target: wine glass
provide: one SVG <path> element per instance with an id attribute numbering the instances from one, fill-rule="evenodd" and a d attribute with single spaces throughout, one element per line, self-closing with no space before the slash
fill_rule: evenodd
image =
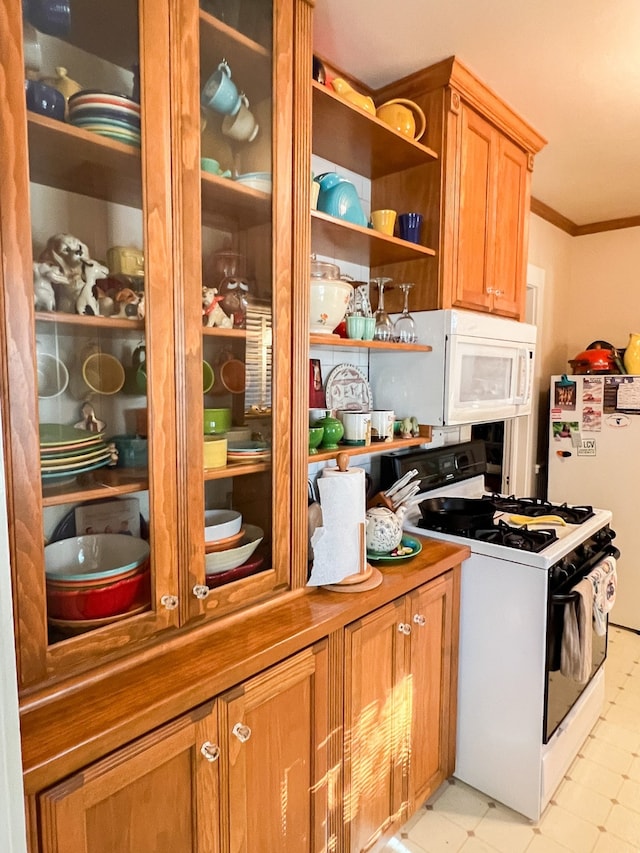
<path id="1" fill-rule="evenodd" d="M 397 318 L 393 326 L 393 336 L 395 341 L 406 343 L 414 343 L 417 339 L 416 327 L 414 319 L 409 312 L 408 303 L 409 293 L 414 284 L 405 282 L 399 285 L 404 295 L 404 304 L 402 312 Z"/>
<path id="2" fill-rule="evenodd" d="M 384 305 L 384 286 L 393 279 L 386 277 L 376 277 L 369 280 L 378 287 L 378 307 L 374 315 L 375 319 L 375 323 L 374 340 L 387 341 L 391 340 L 393 331 L 393 322 L 385 310 Z"/>

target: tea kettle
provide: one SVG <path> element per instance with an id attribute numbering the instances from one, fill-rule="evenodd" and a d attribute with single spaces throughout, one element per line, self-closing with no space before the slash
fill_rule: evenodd
<path id="1" fill-rule="evenodd" d="M 366 511 L 365 521 L 366 525 L 365 534 L 366 548 L 368 552 L 380 554 L 388 554 L 401 544 L 403 532 L 402 524 L 407 508 L 406 506 L 402 505 L 394 511 L 384 506 L 375 506 Z"/>

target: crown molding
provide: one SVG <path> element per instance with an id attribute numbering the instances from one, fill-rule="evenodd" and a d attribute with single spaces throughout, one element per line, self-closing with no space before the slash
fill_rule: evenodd
<path id="1" fill-rule="evenodd" d="M 531 212 L 559 228 L 571 236 L 574 237 L 635 227 L 640 227 L 640 215 L 590 223 L 583 225 L 578 225 L 549 206 L 532 196 L 530 207 Z"/>

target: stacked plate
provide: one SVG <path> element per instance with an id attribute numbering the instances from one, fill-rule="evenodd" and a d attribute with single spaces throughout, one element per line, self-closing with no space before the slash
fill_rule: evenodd
<path id="1" fill-rule="evenodd" d="M 256 441 L 228 441 L 227 446 L 227 460 L 234 462 L 248 462 L 263 461 L 270 458 L 271 451 L 269 445 L 264 442 Z"/>
<path id="2" fill-rule="evenodd" d="M 252 172 L 239 175 L 234 179 L 238 182 L 253 189 L 259 190 L 265 193 L 272 193 L 272 177 L 270 172 Z"/>
<path id="3" fill-rule="evenodd" d="M 94 90 L 83 90 L 69 97 L 69 122 L 75 126 L 97 133 L 108 138 L 134 146 L 139 147 L 141 138 L 140 105 L 127 96 Z"/>
<path id="4" fill-rule="evenodd" d="M 45 482 L 54 480 L 71 479 L 80 474 L 111 464 L 113 452 L 105 442 L 102 433 L 94 433 L 81 429 L 65 425 L 42 423 L 40 427 L 40 448 L 41 476 Z"/>

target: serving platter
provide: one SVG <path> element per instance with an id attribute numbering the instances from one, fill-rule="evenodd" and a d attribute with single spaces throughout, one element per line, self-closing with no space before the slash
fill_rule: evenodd
<path id="1" fill-rule="evenodd" d="M 368 379 L 356 365 L 344 363 L 336 366 L 329 375 L 326 383 L 325 392 L 326 408 L 331 409 L 359 411 L 367 411 L 373 409 L 373 399 Z"/>

